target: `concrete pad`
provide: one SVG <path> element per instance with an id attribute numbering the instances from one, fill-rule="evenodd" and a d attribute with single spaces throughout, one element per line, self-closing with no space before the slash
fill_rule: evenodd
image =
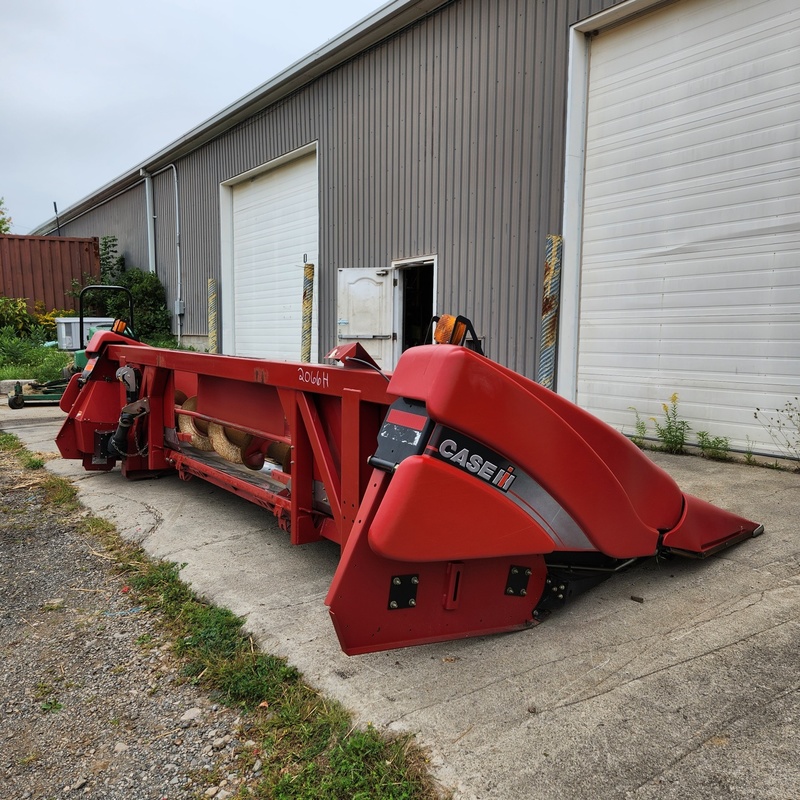
<path id="1" fill-rule="evenodd" d="M 600 585 L 528 631 L 347 658 L 340 652 L 323 600 L 338 560 L 338 549 L 328 542 L 293 548 L 268 512 L 196 479 L 184 484 L 176 476 L 132 483 L 118 473 L 85 473 L 78 463 L 52 459 L 47 468 L 76 481 L 82 501 L 156 556 L 184 564 L 182 575 L 203 595 L 248 618 L 248 628 L 267 651 L 286 656 L 316 686 L 351 708 L 363 722 L 414 733 L 431 748 L 435 770 L 445 783 L 457 787 L 458 798 L 668 798 L 791 798 L 800 796 L 800 701 L 800 549 L 796 529 L 800 504 L 800 476 L 793 473 L 653 453 L 652 458 L 674 476 L 685 491 L 766 524 L 766 534 L 704 561 L 650 559 Z M 64 416 L 57 408 L 33 407 L 16 411 L 0 407 L 0 428 L 16 433 L 31 450 L 55 452 L 53 439 Z"/>

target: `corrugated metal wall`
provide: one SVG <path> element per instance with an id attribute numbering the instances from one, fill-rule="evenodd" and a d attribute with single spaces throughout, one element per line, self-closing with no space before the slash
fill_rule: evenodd
<path id="1" fill-rule="evenodd" d="M 76 238 L 0 235 L 0 296 L 27 299 L 28 310 L 32 312 L 36 301 L 43 302 L 47 311 L 78 308 L 76 297 L 66 294 L 72 290 L 73 281 L 81 282 L 85 275 L 98 276 L 100 271 L 99 244 L 97 238 Z"/>
<path id="2" fill-rule="evenodd" d="M 319 82 L 331 121 L 320 150 L 324 268 L 377 265 L 421 255 L 438 254 L 439 308 L 471 316 L 479 334 L 486 336 L 487 354 L 519 371 L 534 375 L 542 270 L 546 234 L 559 232 L 561 214 L 568 24 L 612 3 L 486 0 L 454 3 Z"/>
<path id="3" fill-rule="evenodd" d="M 318 141 L 320 180 L 320 334 L 322 348 L 334 344 L 336 268 L 387 265 L 393 260 L 434 254 L 438 255 L 438 307 L 472 317 L 491 357 L 527 375 L 535 375 L 541 278 L 546 234 L 560 232 L 569 24 L 613 5 L 615 0 L 457 0 L 233 129 L 179 161 L 183 291 L 187 306 L 184 334 L 206 333 L 206 278 L 220 276 L 219 183 L 313 141 Z M 138 186 L 69 226 L 117 235 L 130 264 L 146 265 L 144 190 Z M 157 215 L 159 274 L 167 284 L 171 301 L 175 295 L 174 200 L 168 200 L 171 169 L 154 179 Z"/>
<path id="4" fill-rule="evenodd" d="M 146 215 L 144 181 L 138 181 L 135 185 L 120 195 L 75 219 L 61 225 L 62 232 L 71 236 L 95 236 L 99 238 L 108 235 L 118 236 L 119 254 L 125 255 L 126 266 L 147 268 L 147 244 L 145 223 Z"/>

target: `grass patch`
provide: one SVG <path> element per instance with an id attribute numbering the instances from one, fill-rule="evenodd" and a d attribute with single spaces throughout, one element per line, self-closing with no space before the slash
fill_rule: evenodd
<path id="1" fill-rule="evenodd" d="M 304 682 L 301 674 L 283 659 L 259 651 L 242 629 L 243 619 L 196 596 L 180 577 L 182 565 L 151 560 L 141 548 L 123 540 L 108 521 L 89 515 L 75 520 L 78 530 L 102 545 L 134 605 L 144 605 L 171 641 L 185 680 L 195 683 L 217 701 L 242 709 L 242 737 L 256 741 L 256 748 L 243 748 L 238 755 L 238 771 L 247 779 L 248 791 L 241 787 L 237 797 L 283 800 L 430 800 L 446 797 L 428 773 L 425 756 L 412 736 L 390 737 L 369 726 L 365 729 L 356 728 L 350 714 L 338 702 L 326 698 Z M 60 477 L 42 476 L 39 480 L 45 494 L 45 502 L 68 512 L 81 509 L 75 488 Z M 27 452 L 14 436 L 0 433 L 0 448 L 15 454 L 21 463 Z M 61 706 L 50 691 L 44 692 L 44 684 L 39 699 L 42 712 L 56 713 Z M 256 759 L 262 763 L 257 775 L 253 770 Z M 139 644 L 145 648 L 151 643 L 142 639 Z"/>
<path id="2" fill-rule="evenodd" d="M 40 469 L 45 465 L 45 460 L 41 457 L 27 451 L 22 451 L 20 454 L 20 460 L 23 466 L 27 469 Z"/>
<path id="3" fill-rule="evenodd" d="M 43 477 L 41 484 L 45 497 L 45 502 L 53 506 L 59 507 L 62 511 L 67 512 L 77 511 L 81 507 L 77 497 L 77 489 L 68 481 L 55 475 L 48 475 Z"/>
<path id="4" fill-rule="evenodd" d="M 41 469 L 45 463 L 45 459 L 38 455 L 24 448 L 18 438 L 12 434 L 6 432 L 0 431 L 0 450 L 15 454 L 22 466 L 28 469 Z"/>
<path id="5" fill-rule="evenodd" d="M 13 453 L 19 453 L 23 448 L 21 443 L 18 438 L 14 435 L 6 432 L 0 431 L 0 450 Z"/>

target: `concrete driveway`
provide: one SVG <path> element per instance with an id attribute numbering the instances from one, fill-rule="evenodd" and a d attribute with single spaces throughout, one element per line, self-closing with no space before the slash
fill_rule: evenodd
<path id="1" fill-rule="evenodd" d="M 185 484 L 176 477 L 134 482 L 112 473 L 84 473 L 79 463 L 53 459 L 47 468 L 76 482 L 82 502 L 155 556 L 186 564 L 182 574 L 198 593 L 248 618 L 248 627 L 265 650 L 288 657 L 314 685 L 352 709 L 363 722 L 414 733 L 432 751 L 432 763 L 441 780 L 464 799 L 637 798 L 750 798 L 782 800 L 800 799 L 800 536 L 800 474 L 654 453 L 653 459 L 673 475 L 684 490 L 765 524 L 766 534 L 705 561 L 647 561 L 593 589 L 537 627 L 523 632 L 347 658 L 340 650 L 323 601 L 339 555 L 335 546 L 326 542 L 293 548 L 267 512 L 197 479 Z M 0 428 L 18 435 L 30 450 L 55 452 L 53 439 L 64 416 L 57 408 L 31 407 L 14 412 L 0 403 Z"/>

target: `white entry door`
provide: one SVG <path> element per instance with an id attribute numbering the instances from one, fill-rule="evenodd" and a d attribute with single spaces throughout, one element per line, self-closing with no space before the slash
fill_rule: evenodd
<path id="1" fill-rule="evenodd" d="M 381 368 L 387 370 L 393 368 L 393 342 L 395 338 L 393 289 L 394 285 L 394 270 L 385 268 L 343 268 L 338 270 L 338 285 L 337 328 L 338 344 L 346 344 L 354 341 L 360 342 Z"/>

